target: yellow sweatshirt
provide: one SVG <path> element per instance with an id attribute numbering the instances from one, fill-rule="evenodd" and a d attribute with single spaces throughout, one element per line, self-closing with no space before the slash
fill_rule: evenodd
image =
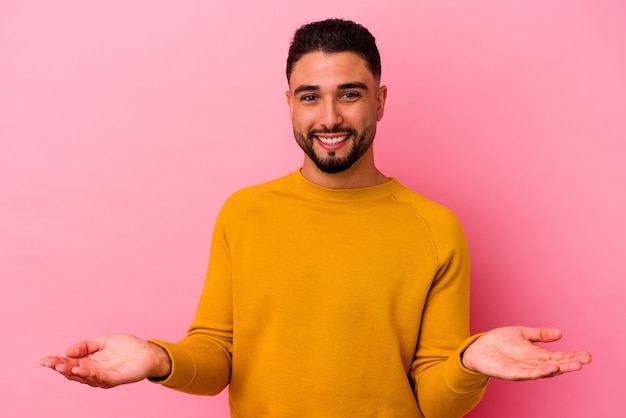
<path id="1" fill-rule="evenodd" d="M 241 190 L 227 200 L 216 222 L 206 283 L 194 321 L 186 338 L 175 344 L 153 340 L 169 352 L 173 365 L 170 377 L 159 382 L 171 388 L 195 394 L 217 394 L 229 384 L 231 417 L 316 417 L 394 417 L 461 417 L 481 399 L 488 377 L 463 369 L 459 355 L 477 337 L 469 337 L 469 256 L 461 225 L 450 211 L 401 185 L 395 178 L 379 186 L 357 189 L 328 189 L 309 183 L 298 171 L 274 181 Z"/>

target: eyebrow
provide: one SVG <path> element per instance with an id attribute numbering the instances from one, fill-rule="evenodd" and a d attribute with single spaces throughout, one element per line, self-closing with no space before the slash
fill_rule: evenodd
<path id="1" fill-rule="evenodd" d="M 338 87 L 339 90 L 354 89 L 359 89 L 367 91 L 368 87 L 364 83 L 358 82 L 347 82 L 349 83 L 340 84 Z M 307 92 L 319 91 L 320 87 L 316 85 L 299 85 L 294 91 L 295 96 L 300 93 Z"/>
<path id="2" fill-rule="evenodd" d="M 341 90 L 352 89 L 359 89 L 367 91 L 368 87 L 363 83 L 359 82 L 350 82 L 348 83 L 342 84 L 337 87 Z"/>

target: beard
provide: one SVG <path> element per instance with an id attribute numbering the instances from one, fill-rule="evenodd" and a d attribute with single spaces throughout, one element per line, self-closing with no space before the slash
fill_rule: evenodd
<path id="1" fill-rule="evenodd" d="M 375 135 L 376 129 L 376 125 L 369 125 L 360 133 L 352 128 L 317 129 L 309 131 L 306 136 L 294 128 L 294 136 L 299 146 L 321 171 L 331 174 L 342 172 L 348 169 L 366 153 L 372 145 Z M 348 133 L 352 139 L 352 144 L 348 154 L 343 157 L 337 157 L 334 151 L 328 151 L 326 156 L 320 156 L 314 149 L 313 145 L 316 140 L 315 135 L 320 134 L 332 134 L 335 133 Z"/>

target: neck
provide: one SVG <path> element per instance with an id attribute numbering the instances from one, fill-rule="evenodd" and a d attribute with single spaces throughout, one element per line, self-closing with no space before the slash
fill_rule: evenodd
<path id="1" fill-rule="evenodd" d="M 304 162 L 301 172 L 304 178 L 313 183 L 323 187 L 334 189 L 351 189 L 369 187 L 384 183 L 390 179 L 377 169 L 374 163 L 372 154 L 368 152 L 359 159 L 353 166 L 346 170 L 339 173 L 327 173 L 320 170 L 311 159 L 306 156 Z"/>

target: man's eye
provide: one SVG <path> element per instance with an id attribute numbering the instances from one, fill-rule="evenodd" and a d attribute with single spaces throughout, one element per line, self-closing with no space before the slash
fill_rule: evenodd
<path id="1" fill-rule="evenodd" d="M 316 100 L 316 96 L 314 95 L 303 95 L 300 100 L 306 102 L 314 101 Z"/>
<path id="2" fill-rule="evenodd" d="M 359 97 L 361 95 L 355 92 L 346 92 L 341 96 L 347 99 L 355 99 Z"/>

